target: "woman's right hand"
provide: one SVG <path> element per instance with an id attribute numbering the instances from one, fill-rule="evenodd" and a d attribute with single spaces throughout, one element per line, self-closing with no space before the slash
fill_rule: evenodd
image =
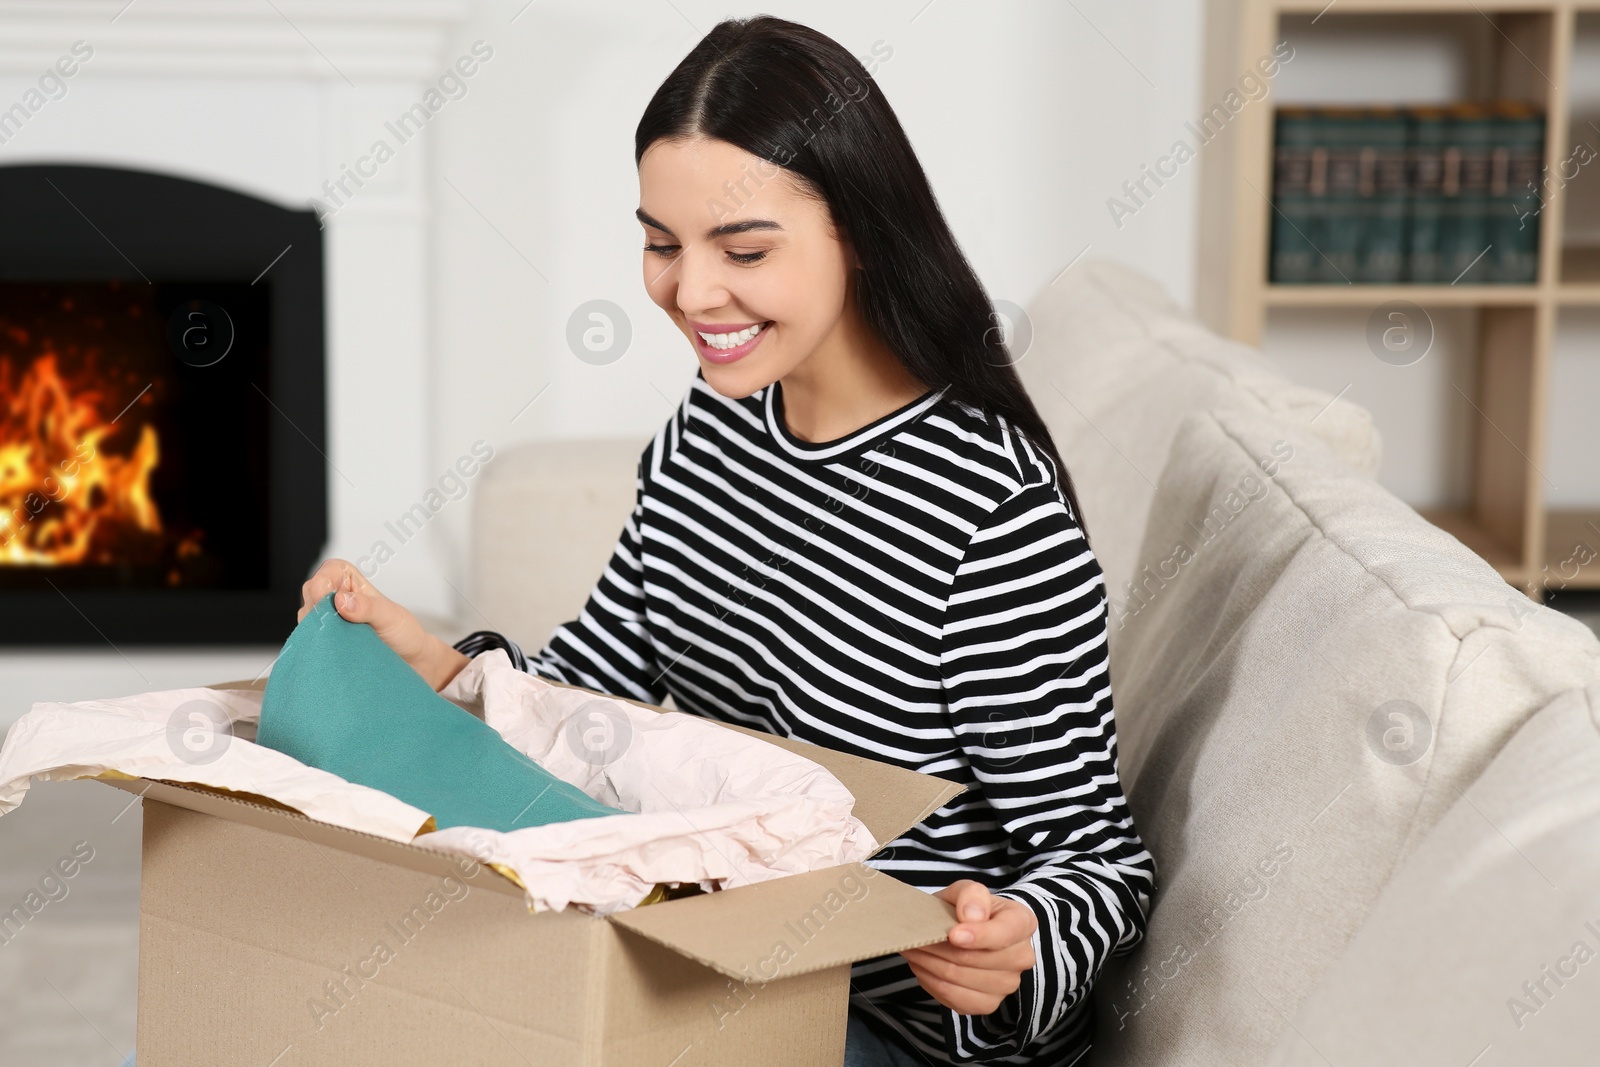
<path id="1" fill-rule="evenodd" d="M 470 661 L 468 657 L 429 633 L 410 611 L 381 594 L 353 564 L 341 559 L 327 559 L 302 586 L 302 604 L 297 616 L 297 622 L 330 593 L 334 594 L 333 607 L 346 621 L 370 624 L 381 639 L 438 692 Z"/>

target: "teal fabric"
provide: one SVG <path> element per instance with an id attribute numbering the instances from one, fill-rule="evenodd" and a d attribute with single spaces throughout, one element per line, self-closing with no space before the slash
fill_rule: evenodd
<path id="1" fill-rule="evenodd" d="M 473 826 L 502 831 L 622 813 L 587 796 L 506 743 L 493 728 L 438 694 L 366 624 L 350 623 L 336 613 L 331 594 L 319 602 L 293 631 L 269 674 L 256 742 L 347 780 L 381 790 L 433 815 L 438 827 Z"/>

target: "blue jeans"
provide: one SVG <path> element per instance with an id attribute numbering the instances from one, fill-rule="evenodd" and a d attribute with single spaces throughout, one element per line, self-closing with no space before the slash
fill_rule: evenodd
<path id="1" fill-rule="evenodd" d="M 929 1061 L 901 1043 L 898 1036 L 889 1031 L 887 1024 L 880 1020 L 868 1021 L 870 1013 L 853 1008 L 849 1011 L 843 1067 L 929 1067 Z"/>

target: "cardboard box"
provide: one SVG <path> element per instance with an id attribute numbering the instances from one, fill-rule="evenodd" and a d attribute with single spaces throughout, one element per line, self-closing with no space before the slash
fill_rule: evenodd
<path id="1" fill-rule="evenodd" d="M 530 914 L 517 885 L 472 861 L 324 824 L 278 806 L 177 784 L 131 779 L 106 783 L 144 796 L 137 1042 L 139 1067 L 194 1067 L 214 1064 L 299 1065 L 528 1064 L 570 1067 L 703 1067 L 750 1064 L 837 1067 L 842 1062 L 851 962 L 944 940 L 954 923 L 953 908 L 931 895 L 857 862 L 736 889 L 654 903 L 603 918 L 577 912 Z M 885 845 L 947 802 L 961 786 L 885 764 L 747 730 L 824 765 L 856 795 L 855 814 Z"/>

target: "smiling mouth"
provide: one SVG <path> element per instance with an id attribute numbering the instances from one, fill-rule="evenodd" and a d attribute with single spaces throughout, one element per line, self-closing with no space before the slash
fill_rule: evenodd
<path id="1" fill-rule="evenodd" d="M 697 330 L 693 331 L 697 349 L 702 359 L 715 364 L 728 364 L 741 359 L 759 345 L 769 332 L 773 323 L 769 320 L 738 331 L 723 333 L 712 333 Z"/>
<path id="2" fill-rule="evenodd" d="M 730 350 L 743 344 L 757 336 L 771 325 L 770 319 L 739 331 L 718 333 L 696 330 L 694 331 L 707 347 L 718 350 Z"/>

